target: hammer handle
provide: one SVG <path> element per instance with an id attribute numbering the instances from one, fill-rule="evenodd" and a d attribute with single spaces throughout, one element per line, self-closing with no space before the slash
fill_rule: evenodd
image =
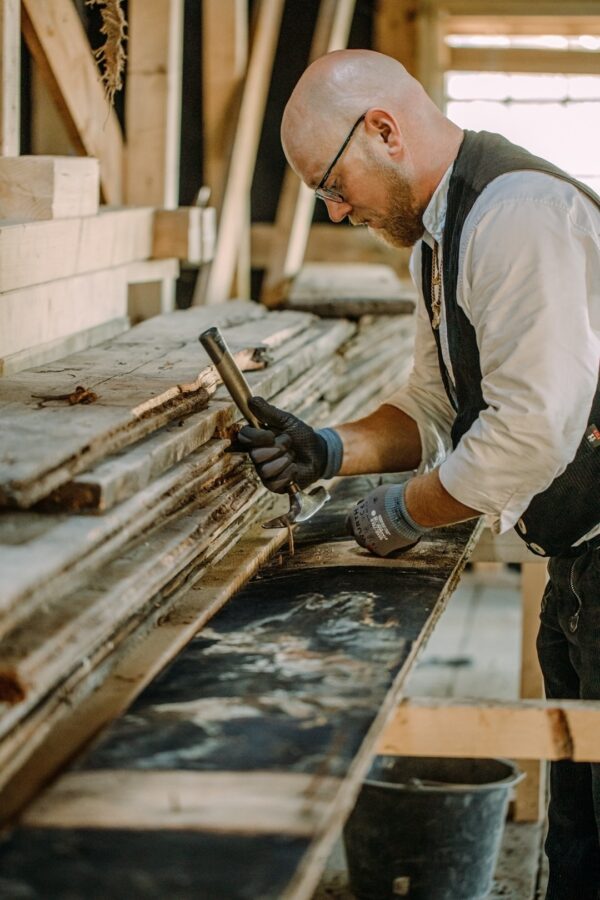
<path id="1" fill-rule="evenodd" d="M 252 426 L 259 428 L 261 424 L 249 408 L 248 403 L 252 396 L 251 390 L 245 378 L 226 344 L 225 340 L 217 327 L 212 327 L 202 333 L 198 338 L 212 361 L 240 412 Z"/>

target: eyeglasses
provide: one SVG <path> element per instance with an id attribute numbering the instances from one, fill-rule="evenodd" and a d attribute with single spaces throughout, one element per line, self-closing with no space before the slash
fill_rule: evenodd
<path id="1" fill-rule="evenodd" d="M 315 195 L 321 199 L 341 203 L 345 202 L 343 195 L 339 192 L 333 189 L 324 186 L 330 176 L 332 171 L 347 147 L 354 133 L 359 125 L 365 118 L 367 113 L 365 112 L 357 119 L 328 168 L 326 170 L 315 190 Z"/>

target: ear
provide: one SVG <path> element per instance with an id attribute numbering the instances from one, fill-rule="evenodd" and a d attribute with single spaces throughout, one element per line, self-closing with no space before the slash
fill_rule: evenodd
<path id="1" fill-rule="evenodd" d="M 365 115 L 365 128 L 370 136 L 375 137 L 386 145 L 385 150 L 390 157 L 397 157 L 403 154 L 404 144 L 400 128 L 396 118 L 391 113 L 384 109 L 380 108 L 370 108 Z"/>

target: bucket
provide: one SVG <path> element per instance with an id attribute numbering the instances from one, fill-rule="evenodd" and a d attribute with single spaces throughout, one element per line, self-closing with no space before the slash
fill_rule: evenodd
<path id="1" fill-rule="evenodd" d="M 523 776 L 511 761 L 500 759 L 465 759 L 377 756 L 361 790 L 355 807 L 344 829 L 344 838 L 351 888 L 358 900 L 394 900 L 398 897 L 408 897 L 412 900 L 477 900 L 489 893 L 502 837 L 510 790 Z"/>

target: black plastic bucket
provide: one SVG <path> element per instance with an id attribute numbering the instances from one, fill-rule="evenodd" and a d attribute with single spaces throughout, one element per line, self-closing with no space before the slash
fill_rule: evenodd
<path id="1" fill-rule="evenodd" d="M 465 759 L 377 756 L 373 764 L 344 830 L 344 840 L 351 887 L 358 900 L 394 900 L 398 897 L 408 897 L 412 900 L 479 900 L 489 892 L 502 837 L 510 790 L 523 776 L 511 761 L 500 759 Z"/>

